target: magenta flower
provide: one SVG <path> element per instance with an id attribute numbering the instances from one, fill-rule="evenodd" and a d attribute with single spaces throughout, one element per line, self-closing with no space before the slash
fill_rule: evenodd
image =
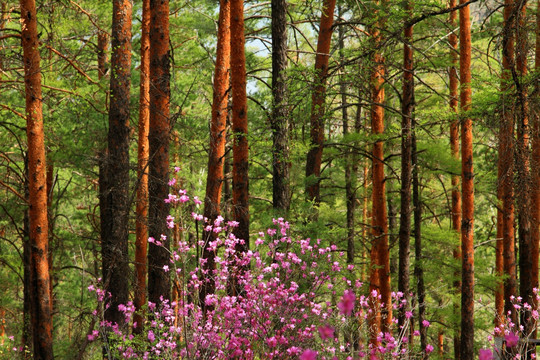
<path id="1" fill-rule="evenodd" d="M 489 349 L 480 349 L 479 352 L 479 360 L 493 360 L 493 354 L 491 350 Z"/>
<path id="2" fill-rule="evenodd" d="M 506 335 L 505 334 L 506 346 L 509 347 L 513 347 L 517 345 L 519 340 L 519 336 L 516 334 L 512 332 Z"/>
<path id="3" fill-rule="evenodd" d="M 300 356 L 300 360 L 316 360 L 317 358 L 318 352 L 310 349 L 306 349 Z"/>
<path id="4" fill-rule="evenodd" d="M 325 325 L 318 328 L 319 334 L 322 340 L 325 340 L 329 338 L 334 338 L 334 328 L 328 325 Z"/>
<path id="5" fill-rule="evenodd" d="M 355 306 L 355 302 L 356 298 L 354 292 L 350 291 L 351 290 L 346 290 L 343 295 L 342 299 L 337 305 L 341 313 L 345 315 L 350 316 Z"/>

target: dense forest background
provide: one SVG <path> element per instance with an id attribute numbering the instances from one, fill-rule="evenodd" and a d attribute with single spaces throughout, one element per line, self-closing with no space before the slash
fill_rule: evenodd
<path id="1" fill-rule="evenodd" d="M 218 87 L 220 8 L 229 1 L 200 0 L 147 3 L 149 14 L 140 1 L 40 0 L 36 2 L 37 42 L 40 58 L 43 124 L 48 228 L 47 263 L 50 279 L 52 331 L 55 358 L 100 358 L 102 345 L 87 338 L 98 326 L 93 311 L 100 306 L 88 287 L 107 275 L 127 292 L 123 301 L 134 299 L 139 284 L 136 251 L 147 244 L 136 237 L 137 223 L 149 224 L 151 236 L 170 210 L 154 204 L 181 189 L 202 200 L 202 204 L 190 203 L 186 214 L 194 211 L 213 219 L 238 220 L 251 243 L 280 216 L 290 222 L 290 237 L 320 239 L 325 246 L 335 245 L 335 262 L 356 265 L 350 276 L 384 293 L 405 290 L 424 345 L 433 344 L 432 358 L 459 358 L 459 331 L 465 331 L 470 355 L 486 344 L 495 324 L 502 323 L 504 299 L 530 293 L 538 284 L 538 220 L 540 202 L 536 202 L 539 154 L 538 94 L 539 72 L 538 2 L 521 0 L 475 0 L 460 5 L 439 0 L 405 1 L 231 1 L 231 12 L 243 3 L 244 28 L 231 23 L 231 82 L 227 62 L 221 84 L 223 105 L 215 105 Z M 0 0 L 0 357 L 31 356 L 32 342 L 30 279 L 36 246 L 30 232 L 29 193 L 28 83 L 27 53 L 23 51 L 24 23 L 20 3 Z M 474 302 L 474 335 L 461 328 L 466 313 L 460 312 L 462 267 L 474 286 L 466 291 Z M 474 222 L 460 219 L 461 183 L 474 180 Z M 141 113 L 150 111 L 150 142 L 147 159 L 161 159 L 159 165 L 141 165 Z M 471 162 L 461 161 L 458 131 L 461 124 L 472 124 Z M 107 245 L 127 238 L 125 268 L 107 262 Z M 146 169 L 150 172 L 150 214 L 141 219 L 139 187 Z M 470 8 L 470 49 L 459 48 L 466 30 L 456 14 Z M 223 116 L 223 152 L 217 155 L 214 105 Z M 246 132 L 235 117 L 243 86 L 247 99 Z M 184 225 L 181 237 L 194 245 L 203 234 L 202 227 Z M 472 231 L 461 256 L 462 222 Z M 464 59 L 470 59 L 470 83 L 464 82 Z M 239 160 L 250 162 L 244 173 L 234 172 Z M 169 90 L 160 87 L 164 78 L 170 81 L 170 98 L 161 98 Z M 245 59 L 237 53 L 245 35 Z M 141 73 L 146 66 L 154 67 L 147 80 Z M 219 191 L 207 186 L 217 175 Z M 151 247 L 145 258 L 162 256 Z M 166 25 L 170 41 L 159 35 Z M 472 199 L 463 197 L 463 207 L 472 205 Z M 212 167 L 212 155 L 222 166 Z M 238 158 L 243 148 L 250 157 Z M 528 331 L 535 326 L 522 319 Z M 158 46 L 146 53 L 149 42 Z M 470 89 L 471 102 L 462 96 Z M 469 257 L 474 251 L 474 273 Z M 29 351 L 12 352 L 25 345 Z"/>

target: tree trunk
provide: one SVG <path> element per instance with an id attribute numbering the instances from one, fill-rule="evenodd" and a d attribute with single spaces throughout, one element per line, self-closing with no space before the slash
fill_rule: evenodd
<path id="1" fill-rule="evenodd" d="M 539 262 L 539 248 L 540 236 L 539 232 L 540 220 L 540 172 L 533 170 L 532 185 L 532 225 L 533 229 L 532 236 L 531 254 L 532 268 L 532 277 L 531 281 L 533 288 L 539 288 L 539 282 L 538 266 Z M 532 169 L 538 169 L 540 165 L 540 118 L 538 97 L 540 92 L 540 83 L 536 80 L 533 91 L 536 95 L 534 102 L 531 102 L 533 127 L 532 142 Z M 536 38 L 535 61 L 535 69 L 537 73 L 540 71 L 540 1 L 537 1 L 536 24 Z M 533 296 L 532 310 L 538 310 L 538 300 Z M 534 326 L 535 331 L 534 338 L 536 338 L 536 326 Z"/>
<path id="2" fill-rule="evenodd" d="M 32 270 L 31 247 L 29 233 L 30 235 L 29 213 L 28 209 L 25 208 L 23 220 L 23 236 L 22 240 L 23 244 L 23 279 L 24 283 L 23 294 L 23 316 L 22 331 L 21 344 L 25 352 L 24 353 L 23 359 L 30 359 L 32 351 L 32 280 Z M 28 175 L 27 164 L 25 164 L 25 196 L 27 200 L 29 196 L 28 191 Z"/>
<path id="3" fill-rule="evenodd" d="M 54 322 L 54 301 L 53 291 L 54 283 L 53 285 L 54 278 L 53 269 L 53 254 L 54 250 L 53 246 L 54 234 L 54 215 L 52 211 L 53 192 L 54 182 L 54 167 L 49 159 L 47 159 L 46 179 L 47 191 L 47 203 L 48 225 L 48 237 L 49 251 L 48 255 L 49 277 L 50 277 L 49 284 L 50 302 L 51 310 L 51 314 Z"/>
<path id="4" fill-rule="evenodd" d="M 315 62 L 315 73 L 314 86 L 312 97 L 310 128 L 311 144 L 307 155 L 306 168 L 306 192 L 308 200 L 312 201 L 316 204 L 320 203 L 320 177 L 324 139 L 324 127 L 326 84 L 328 73 L 328 66 L 335 4 L 336 0 L 324 0 L 317 43 L 317 52 Z"/>
<path id="5" fill-rule="evenodd" d="M 220 213 L 221 195 L 224 178 L 224 169 L 226 138 L 226 129 L 228 113 L 228 99 L 230 59 L 230 0 L 221 0 L 220 5 L 218 28 L 217 50 L 214 79 L 212 111 L 212 117 L 210 127 L 210 141 L 208 159 L 208 173 L 206 185 L 206 194 L 204 206 L 204 216 L 212 225 Z M 213 294 L 215 290 L 215 285 L 213 272 L 215 268 L 215 253 L 209 250 L 205 245 L 216 239 L 216 234 L 212 231 L 204 231 L 203 236 L 204 245 L 202 257 L 207 260 L 203 265 L 203 285 L 200 292 L 200 301 L 202 308 L 206 308 L 204 301 L 207 294 Z"/>
<path id="6" fill-rule="evenodd" d="M 517 175 L 517 191 L 519 247 L 520 295 L 525 303 L 534 304 L 533 281 L 532 246 L 533 230 L 531 224 L 532 215 L 531 206 L 531 172 L 530 165 L 531 159 L 529 147 L 530 132 L 529 127 L 529 105 L 526 78 L 527 72 L 527 42 L 528 34 L 526 28 L 526 1 L 521 1 L 516 4 L 515 14 L 517 19 L 516 24 L 516 49 L 515 58 L 517 75 L 514 79 L 516 91 L 516 104 L 515 113 L 517 117 L 517 143 L 516 147 L 517 153 L 516 159 Z M 524 327 L 523 335 L 529 336 L 535 327 L 535 322 L 531 315 L 531 310 L 524 308 L 521 312 L 521 323 Z M 526 358 L 530 358 L 529 352 Z"/>
<path id="7" fill-rule="evenodd" d="M 142 9 L 141 38 L 141 50 L 139 107 L 138 142 L 138 169 L 137 174 L 138 178 L 136 212 L 136 229 L 135 262 L 134 304 L 136 312 L 134 316 L 134 333 L 140 334 L 142 330 L 142 324 L 144 320 L 141 311 L 146 302 L 147 251 L 148 247 L 147 241 L 148 237 L 148 175 L 149 145 L 148 134 L 149 136 L 150 108 L 149 100 L 150 82 L 149 74 L 150 72 L 150 40 L 149 36 L 150 22 L 150 0 L 143 0 Z"/>
<path id="8" fill-rule="evenodd" d="M 381 312 L 381 331 L 386 332 L 392 322 L 392 315 L 390 281 L 389 251 L 388 236 L 388 220 L 386 204 L 386 192 L 385 185 L 383 140 L 378 139 L 373 145 L 372 154 L 372 231 L 373 240 L 371 254 L 370 290 L 376 290 L 380 292 L 384 308 L 375 309 L 376 312 Z M 383 87 L 385 72 L 385 61 L 379 50 L 375 50 L 373 61 L 373 68 L 371 76 L 371 89 L 372 93 L 371 118 L 372 134 L 376 137 L 380 137 L 384 132 L 384 110 L 385 92 Z M 380 20 L 372 26 L 371 33 L 374 49 L 380 49 L 382 38 L 380 29 L 382 25 Z M 380 332 L 378 328 L 374 328 L 376 333 Z M 374 16 L 378 16 L 378 11 L 375 12 Z"/>
<path id="9" fill-rule="evenodd" d="M 398 284 L 398 291 L 403 294 L 403 299 L 407 301 L 404 306 L 399 308 L 398 323 L 398 328 L 401 329 L 407 321 L 406 312 L 410 309 L 409 298 L 410 245 L 411 219 L 411 211 L 410 207 L 411 199 L 412 169 L 412 146 L 411 142 L 412 136 L 411 129 L 415 103 L 414 94 L 414 78 L 413 55 L 412 45 L 413 39 L 413 26 L 404 27 L 403 65 L 402 106 L 401 161 L 401 188 L 400 192 L 401 198 L 399 240 L 399 261 Z M 406 1 L 405 6 L 407 18 L 412 17 L 412 7 L 410 2 Z"/>
<path id="10" fill-rule="evenodd" d="M 99 30 L 98 35 L 97 52 L 98 50 L 98 79 L 101 80 L 105 75 L 107 71 L 107 55 L 108 41 L 109 41 L 107 33 Z"/>
<path id="11" fill-rule="evenodd" d="M 457 160 L 460 158 L 459 125 L 460 121 L 458 117 L 458 94 L 459 80 L 457 70 L 459 64 L 458 47 L 458 37 L 453 30 L 449 37 L 449 41 L 451 48 L 451 66 L 449 71 L 450 93 L 450 109 L 455 115 L 450 127 L 450 140 L 452 157 Z M 455 259 L 461 262 L 461 206 L 460 175 L 452 175 L 451 183 L 452 185 L 452 203 L 451 214 L 452 228 L 458 236 L 458 243 L 452 252 Z M 460 333 L 459 326 L 456 325 L 453 334 L 454 356 L 455 360 L 460 360 Z M 454 273 L 455 279 L 453 284 L 455 293 L 460 294 L 461 289 L 460 272 L 458 268 Z M 452 11 L 450 14 L 450 27 L 452 30 L 456 28 L 458 11 Z M 459 305 L 456 300 L 453 306 L 454 315 L 456 319 L 459 317 Z M 450 8 L 454 8 L 457 4 L 457 0 L 450 0 Z"/>
<path id="12" fill-rule="evenodd" d="M 244 252 L 249 248 L 249 196 L 248 157 L 248 133 L 247 110 L 246 78 L 244 24 L 243 11 L 243 0 L 231 0 L 231 68 L 232 90 L 232 124 L 233 146 L 233 205 L 234 219 L 240 223 L 234 232 L 237 238 L 243 240 L 245 244 L 238 244 L 237 251 Z"/>
<path id="13" fill-rule="evenodd" d="M 290 170 L 289 127 L 289 107 L 287 97 L 287 89 L 286 76 L 285 72 L 287 68 L 287 51 L 288 47 L 287 40 L 287 0 L 271 0 L 272 30 L 272 83 L 273 103 L 271 123 L 272 127 L 273 137 L 273 207 L 282 213 L 286 213 L 290 205 Z"/>
<path id="14" fill-rule="evenodd" d="M 357 160 L 351 150 L 346 150 L 344 155 L 345 157 L 345 174 L 346 216 L 347 238 L 347 264 L 354 264 L 355 254 L 355 219 L 356 197 L 355 181 L 358 169 Z M 347 84 L 343 71 L 340 80 L 341 105 L 342 109 L 342 124 L 344 137 L 349 134 L 349 120 L 348 109 L 349 105 L 347 99 Z M 344 42 L 345 32 L 343 27 L 338 27 L 338 33 L 339 39 L 340 65 L 343 69 L 345 66 L 345 58 L 344 53 L 345 46 Z M 353 132 L 357 132 L 361 122 L 361 106 L 358 105 Z M 343 9 L 339 7 L 338 12 L 340 17 Z"/>
<path id="15" fill-rule="evenodd" d="M 20 0 L 22 29 L 21 34 L 22 39 L 26 104 L 28 151 L 29 207 L 30 240 L 31 248 L 31 278 L 33 349 L 34 359 L 44 360 L 53 359 L 53 348 L 51 302 L 49 283 L 50 282 L 48 256 L 48 226 L 46 172 L 46 160 L 43 123 L 39 44 L 37 27 L 36 6 L 34 0 Z"/>
<path id="16" fill-rule="evenodd" d="M 411 131 L 412 135 L 411 143 L 412 153 L 412 179 L 413 195 L 414 219 L 415 258 L 416 258 L 414 271 L 416 277 L 417 285 L 418 317 L 420 336 L 420 345 L 422 353 L 422 358 L 427 358 L 426 348 L 427 344 L 427 327 L 425 327 L 423 323 L 426 317 L 425 314 L 425 297 L 426 299 L 424 280 L 424 271 L 422 262 L 423 258 L 422 251 L 422 236 L 421 232 L 422 206 L 420 199 L 419 171 L 417 153 L 415 126 L 415 120 L 413 119 L 411 123 L 412 129 Z"/>
<path id="17" fill-rule="evenodd" d="M 150 40 L 150 117 L 149 140 L 150 155 L 149 168 L 149 236 L 162 243 L 162 247 L 151 242 L 148 251 L 148 300 L 155 304 L 161 302 L 160 297 L 170 300 L 170 280 L 169 273 L 164 271 L 163 266 L 169 265 L 169 253 L 170 241 L 168 237 L 169 232 L 166 222 L 166 218 L 169 213 L 169 205 L 163 201 L 168 197 L 169 188 L 168 184 L 169 172 L 169 148 L 170 126 L 169 122 L 170 76 L 169 29 L 169 0 L 150 0 L 151 15 L 149 36 Z M 167 236 L 163 241 L 161 235 Z"/>
<path id="18" fill-rule="evenodd" d="M 461 82 L 460 105 L 462 116 L 461 136 L 462 142 L 462 216 L 461 232 L 462 240 L 462 292 L 461 315 L 461 359 L 472 359 L 474 355 L 474 245 L 473 240 L 474 218 L 474 187 L 472 125 L 472 120 L 467 113 L 471 106 L 471 79 L 470 64 L 471 58 L 470 13 L 469 4 L 459 10 L 460 20 L 460 78 Z M 466 0 L 460 0 L 460 4 L 464 4 Z"/>
<path id="19" fill-rule="evenodd" d="M 102 235 L 102 247 L 103 277 L 106 290 L 111 294 L 110 305 L 105 312 L 105 320 L 124 326 L 124 314 L 118 309 L 118 305 L 127 303 L 129 297 L 127 275 L 129 271 L 128 247 L 129 223 L 129 134 L 131 57 L 131 2 L 126 0 L 113 0 L 112 46 L 110 86 L 111 100 L 109 111 L 108 155 L 105 165 L 107 177 L 106 186 L 107 207 L 105 211 L 107 229 Z"/>
<path id="20" fill-rule="evenodd" d="M 517 320 L 516 311 L 510 298 L 517 295 L 517 286 L 515 256 L 514 211 L 514 141 L 513 96 L 509 95 L 512 90 L 511 75 L 514 64 L 514 34 L 513 36 L 515 18 L 512 14 L 514 10 L 514 0 L 505 0 L 502 48 L 503 65 L 501 82 L 503 96 L 502 103 L 502 112 L 499 139 L 499 162 L 498 167 L 499 189 L 502 207 L 501 211 L 502 222 L 501 226 L 503 247 L 503 271 L 506 278 L 504 282 L 504 315 L 511 313 L 510 320 L 515 324 Z"/>

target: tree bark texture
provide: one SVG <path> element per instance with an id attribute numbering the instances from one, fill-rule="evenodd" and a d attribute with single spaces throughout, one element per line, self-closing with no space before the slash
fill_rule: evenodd
<path id="1" fill-rule="evenodd" d="M 220 212 L 221 196 L 224 177 L 224 169 L 226 138 L 226 129 L 228 112 L 230 55 L 230 0 L 221 0 L 218 24 L 218 32 L 216 62 L 215 67 L 213 92 L 212 115 L 210 127 L 210 141 L 208 159 L 208 173 L 206 185 L 206 193 L 204 207 L 204 216 L 212 225 Z M 216 240 L 216 234 L 212 231 L 205 232 L 203 234 L 204 247 L 202 257 L 207 260 L 203 265 L 203 283 L 200 293 L 201 307 L 206 308 L 204 301 L 207 295 L 215 292 L 215 281 L 213 272 L 216 268 L 215 261 L 215 252 L 208 249 L 207 244 Z"/>
<path id="2" fill-rule="evenodd" d="M 472 126 L 472 119 L 466 114 L 471 108 L 471 77 L 470 66 L 471 58 L 470 9 L 468 4 L 459 10 L 460 24 L 460 78 L 461 82 L 460 103 L 460 108 L 462 112 L 461 137 L 462 143 L 461 147 L 462 163 L 462 222 L 461 226 L 462 248 L 462 282 L 461 323 L 461 359 L 474 359 L 474 245 L 473 240 L 474 218 L 474 186 Z M 460 0 L 460 4 L 464 4 L 466 0 Z"/>
<path id="3" fill-rule="evenodd" d="M 249 248 L 249 191 L 248 162 L 248 132 L 247 109 L 246 79 L 244 21 L 243 12 L 243 0 L 231 0 L 231 69 L 232 91 L 232 124 L 233 146 L 233 205 L 234 219 L 239 222 L 239 226 L 235 229 L 234 233 L 238 239 L 244 240 L 245 244 L 238 244 L 237 251 L 243 252 Z"/>
<path id="4" fill-rule="evenodd" d="M 169 231 L 166 224 L 166 218 L 169 213 L 169 205 L 163 201 L 168 197 L 169 190 L 168 181 L 169 175 L 170 103 L 170 60 L 169 37 L 169 0 L 150 0 L 151 15 L 149 36 L 150 40 L 150 118 L 149 141 L 150 156 L 149 165 L 149 236 L 162 243 L 162 247 L 153 243 L 149 244 L 148 255 L 148 300 L 154 303 L 160 302 L 160 297 L 170 300 L 170 282 L 169 273 L 164 271 L 163 266 L 169 265 L 169 252 L 170 242 L 168 237 Z M 161 234 L 166 237 L 162 241 Z"/>
<path id="5" fill-rule="evenodd" d="M 31 254 L 31 295 L 32 301 L 31 312 L 33 339 L 33 351 L 34 359 L 39 360 L 53 359 L 52 323 L 48 253 L 48 220 L 47 209 L 46 160 L 43 123 L 39 44 L 37 26 L 36 9 L 35 0 L 20 0 L 22 30 L 21 34 L 23 50 L 24 74 L 26 102 L 26 126 L 28 146 L 29 215 Z"/>
<path id="6" fill-rule="evenodd" d="M 526 76 L 528 72 L 527 65 L 527 42 L 528 34 L 526 28 L 526 1 L 518 1 L 515 9 L 516 23 L 516 47 L 515 57 L 517 76 L 514 76 L 514 80 L 516 92 L 516 105 L 514 113 L 517 117 L 517 142 L 516 146 L 517 154 L 516 158 L 517 178 L 516 194 L 518 211 L 519 257 L 520 283 L 520 295 L 525 303 L 534 304 L 533 281 L 532 244 L 533 236 L 531 203 L 531 169 L 529 107 L 528 93 Z M 524 327 L 523 334 L 529 336 L 535 328 L 535 322 L 531 315 L 531 310 L 525 309 L 521 313 L 521 323 Z"/>
<path id="7" fill-rule="evenodd" d="M 533 171 L 532 184 L 532 225 L 533 229 L 532 236 L 531 257 L 532 265 L 532 277 L 531 281 L 534 288 L 539 288 L 539 280 L 538 265 L 539 261 L 540 223 L 540 171 Z M 536 95 L 531 102 L 531 112 L 533 124 L 532 139 L 532 169 L 538 169 L 540 165 L 540 105 L 539 101 L 540 87 L 539 81 L 536 81 L 533 91 Z M 537 73 L 540 71 L 540 1 L 537 0 L 536 27 L 535 69 Z M 538 310 L 538 300 L 533 296 L 533 310 Z"/>
<path id="8" fill-rule="evenodd" d="M 414 219 L 415 258 L 416 258 L 414 270 L 417 284 L 418 317 L 420 336 L 420 341 L 422 352 L 422 358 L 427 358 L 426 348 L 427 344 L 427 328 L 423 323 L 426 318 L 426 310 L 425 301 L 426 295 L 424 277 L 424 270 L 422 262 L 423 257 L 422 252 L 422 235 L 421 231 L 422 211 L 422 204 L 420 200 L 420 196 L 419 171 L 415 130 L 415 120 L 413 119 L 411 124 L 412 126 L 412 137 L 411 141 L 412 155 L 412 183 L 413 195 Z M 411 323 L 411 330 L 414 328 Z"/>
<path id="9" fill-rule="evenodd" d="M 345 185 L 346 207 L 347 246 L 347 264 L 354 264 L 355 254 L 355 220 L 356 198 L 355 180 L 357 176 L 357 172 L 358 168 L 357 161 L 352 151 L 346 150 L 345 155 Z M 340 90 L 341 96 L 342 118 L 343 135 L 346 136 L 349 134 L 349 119 L 348 110 L 349 106 L 347 98 L 347 80 L 344 74 L 340 74 Z M 345 29 L 339 26 L 338 31 L 340 59 L 340 66 L 345 66 L 345 60 L 344 53 L 345 46 L 344 42 L 345 34 Z M 354 127 L 353 131 L 358 132 L 361 125 L 361 106 L 358 104 Z M 340 6 L 337 11 L 340 17 L 342 13 L 342 10 Z"/>
<path id="10" fill-rule="evenodd" d="M 289 120 L 289 108 L 287 96 L 288 91 L 287 87 L 286 72 L 288 62 L 287 55 L 288 44 L 287 39 L 287 0 L 271 0 L 272 28 L 272 84 L 273 104 L 271 121 L 273 137 L 273 207 L 283 213 L 288 211 L 290 204 L 290 173 Z"/>
<path id="11" fill-rule="evenodd" d="M 105 319 L 121 326 L 125 324 L 124 315 L 118 308 L 118 304 L 126 304 L 129 298 L 128 283 L 125 278 L 129 271 L 128 246 L 129 224 L 129 143 L 130 92 L 131 62 L 131 16 L 132 6 L 129 0 L 113 0 L 112 45 L 110 87 L 109 129 L 108 138 L 108 156 L 105 164 L 107 177 L 106 187 L 107 207 L 105 212 L 107 228 L 102 234 L 102 247 L 103 277 L 106 290 L 111 294 L 110 305 L 105 312 Z"/>
<path id="12" fill-rule="evenodd" d="M 517 295 L 517 281 L 515 257 L 514 208 L 514 127 L 512 85 L 512 70 L 514 66 L 514 26 L 515 18 L 512 14 L 514 10 L 514 0 L 505 0 L 502 48 L 502 54 L 503 64 L 501 84 L 502 102 L 501 123 L 499 137 L 499 159 L 498 170 L 499 186 L 498 191 L 501 201 L 501 211 L 502 221 L 501 225 L 503 248 L 503 270 L 506 277 L 504 284 L 504 315 L 511 313 L 509 320 L 516 324 L 516 311 L 510 298 Z"/>
<path id="13" fill-rule="evenodd" d="M 139 102 L 138 147 L 138 163 L 137 174 L 138 178 L 136 212 L 135 268 L 134 301 L 135 311 L 134 322 L 138 325 L 134 326 L 134 333 L 141 333 L 142 329 L 143 317 L 141 313 L 143 307 L 146 303 L 147 250 L 148 245 L 147 241 L 148 237 L 148 177 L 149 143 L 148 137 L 149 133 L 150 111 L 150 105 L 149 101 L 150 97 L 150 40 L 149 36 L 150 24 L 150 0 L 143 0 L 142 7 L 141 40 L 141 51 Z"/>
<path id="14" fill-rule="evenodd" d="M 404 31 L 403 58 L 402 108 L 401 139 L 401 187 L 400 191 L 401 199 L 400 208 L 399 253 L 398 289 L 403 295 L 403 299 L 407 301 L 405 305 L 399 308 L 398 325 L 400 329 L 404 326 L 407 320 L 406 313 L 410 308 L 409 299 L 410 244 L 411 222 L 411 210 L 410 206 L 411 200 L 412 170 L 412 122 L 415 103 L 414 94 L 414 82 L 413 51 L 412 47 L 413 37 L 413 26 L 405 26 Z M 411 4 L 408 0 L 405 5 L 407 17 L 412 17 L 412 9 Z"/>
<path id="15" fill-rule="evenodd" d="M 321 168 L 324 140 L 324 127 L 326 84 L 328 73 L 328 68 L 335 4 L 336 0 L 324 0 L 319 30 L 315 63 L 315 73 L 314 86 L 312 94 L 312 100 L 310 124 L 310 134 L 311 140 L 306 163 L 306 192 L 308 200 L 312 201 L 316 204 L 320 203 L 320 184 Z"/>
<path id="16" fill-rule="evenodd" d="M 21 342 L 23 349 L 28 350 L 23 358 L 27 359 L 31 358 L 32 340 L 32 277 L 32 263 L 30 237 L 29 211 L 27 208 L 24 213 L 23 222 L 23 236 L 22 240 L 23 244 L 23 279 L 24 283 L 23 294 L 23 318 Z M 28 176 L 26 173 L 25 186 L 25 196 L 27 200 L 29 198 L 28 189 Z M 25 170 L 28 174 L 27 164 L 25 164 Z"/>
<path id="17" fill-rule="evenodd" d="M 449 80 L 450 110 L 455 114 L 450 126 L 450 138 L 451 152 L 452 156 L 456 161 L 460 159 L 460 134 L 459 136 L 460 123 L 458 115 L 458 102 L 459 96 L 458 92 L 459 82 L 458 71 L 459 61 L 458 38 L 454 30 L 449 36 L 451 64 L 449 71 Z M 461 206 L 460 175 L 452 175 L 451 181 L 452 187 L 452 195 L 451 214 L 452 228 L 457 235 L 458 241 L 453 251 L 453 255 L 457 262 L 461 262 Z M 453 341 L 454 359 L 460 360 L 460 333 L 459 326 L 455 326 L 453 337 Z M 460 295 L 461 289 L 461 273 L 459 269 L 454 272 L 455 279 L 453 284 L 455 293 Z M 452 11 L 449 18 L 450 27 L 453 31 L 457 25 L 458 11 Z M 453 306 L 455 318 L 459 318 L 459 305 L 456 301 Z M 449 7 L 454 8 L 457 4 L 457 0 L 450 0 Z"/>
<path id="18" fill-rule="evenodd" d="M 101 80 L 105 75 L 107 71 L 107 52 L 109 37 L 107 33 L 99 30 L 98 34 L 97 51 L 98 51 L 97 55 L 98 63 L 98 79 Z"/>
<path id="19" fill-rule="evenodd" d="M 386 332 L 392 322 L 389 255 L 388 232 L 388 220 L 386 204 L 386 188 L 385 184 L 383 140 L 379 139 L 373 144 L 372 153 L 372 233 L 373 237 L 371 251 L 370 289 L 379 291 L 381 295 L 381 301 L 385 307 L 374 311 L 381 311 L 381 331 Z M 380 138 L 384 133 L 384 111 L 385 91 L 383 86 L 385 73 L 385 61 L 380 49 L 382 38 L 380 29 L 384 26 L 384 21 L 380 18 L 371 28 L 372 41 L 376 50 L 373 56 L 373 67 L 371 75 L 371 123 L 373 136 Z M 376 10 L 374 16 L 380 16 Z"/>

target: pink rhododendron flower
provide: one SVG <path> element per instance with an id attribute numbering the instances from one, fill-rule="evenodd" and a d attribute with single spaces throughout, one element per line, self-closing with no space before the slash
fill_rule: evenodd
<path id="1" fill-rule="evenodd" d="M 519 336 L 516 334 L 512 332 L 506 335 L 505 334 L 506 346 L 509 347 L 513 347 L 517 345 L 519 340 Z"/>
<path id="2" fill-rule="evenodd" d="M 345 315 L 350 316 L 354 310 L 356 297 L 355 296 L 354 292 L 350 291 L 351 290 L 346 290 L 343 296 L 341 301 L 337 305 L 341 313 Z"/>
<path id="3" fill-rule="evenodd" d="M 317 358 L 318 352 L 310 349 L 306 349 L 300 356 L 300 360 L 316 360 Z"/>
<path id="4" fill-rule="evenodd" d="M 435 348 L 431 345 L 429 343 L 426 347 L 426 349 L 425 349 L 428 354 L 432 352 L 434 349 Z"/>
<path id="5" fill-rule="evenodd" d="M 479 360 L 492 360 L 493 358 L 493 354 L 491 350 L 489 349 L 480 349 L 479 352 Z"/>
<path id="6" fill-rule="evenodd" d="M 325 326 L 321 326 L 318 328 L 319 334 L 322 340 L 325 340 L 329 338 L 334 338 L 334 328 L 328 325 L 323 325 Z"/>

